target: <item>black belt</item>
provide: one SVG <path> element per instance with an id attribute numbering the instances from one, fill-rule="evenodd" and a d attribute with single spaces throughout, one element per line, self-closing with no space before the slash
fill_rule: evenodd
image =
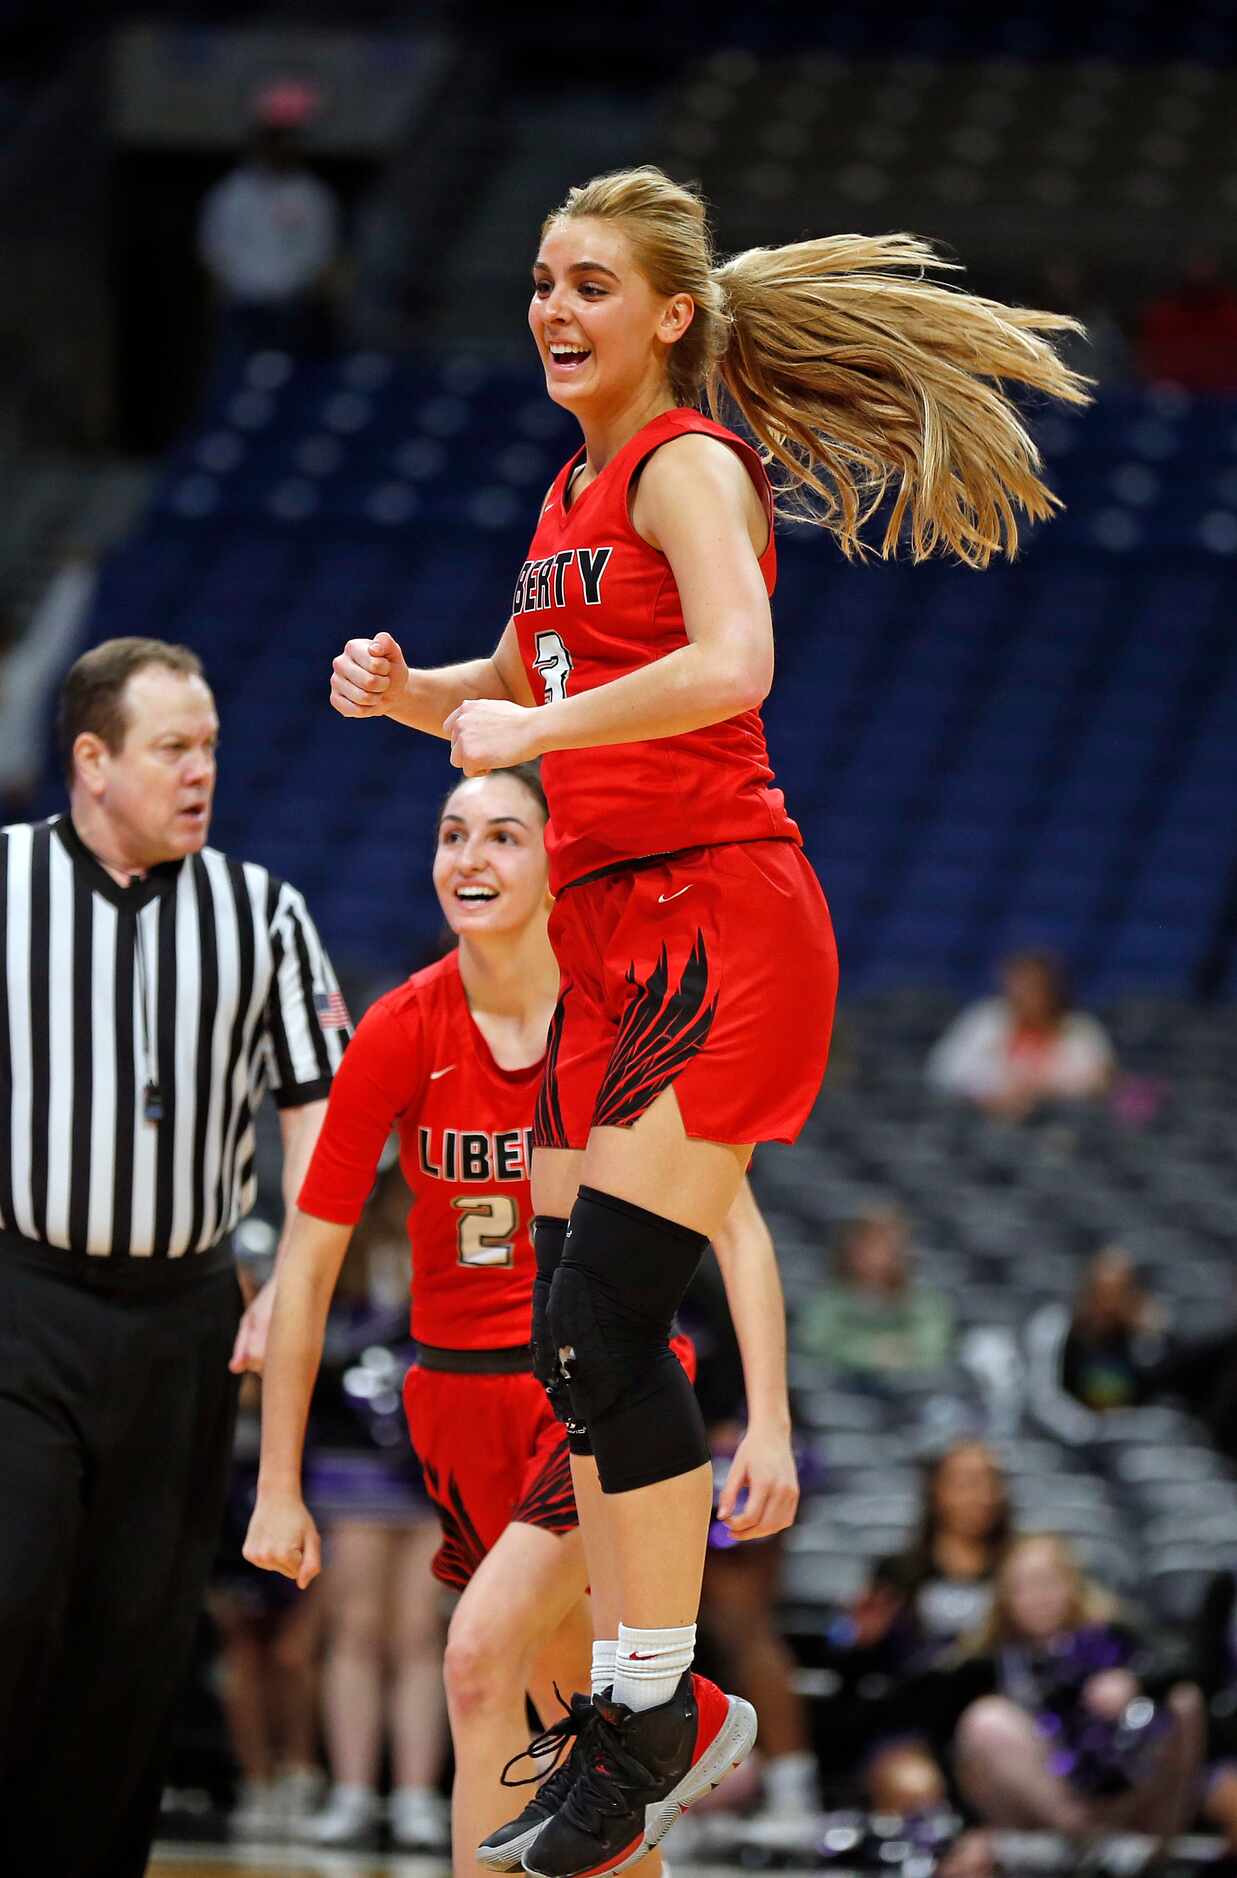
<path id="1" fill-rule="evenodd" d="M 234 1269 L 234 1260 L 229 1239 L 223 1238 L 204 1251 L 172 1257 L 141 1256 L 130 1254 L 94 1255 L 33 1239 L 9 1229 L 0 1229 L 0 1258 L 46 1271 L 93 1290 L 149 1294 L 156 1291 L 178 1290 L 190 1283 Z"/>
<path id="2" fill-rule="evenodd" d="M 529 1344 L 493 1349 L 470 1349 L 437 1347 L 419 1343 L 417 1347 L 416 1366 L 433 1371 L 488 1375 L 531 1373 L 531 1352 Z"/>

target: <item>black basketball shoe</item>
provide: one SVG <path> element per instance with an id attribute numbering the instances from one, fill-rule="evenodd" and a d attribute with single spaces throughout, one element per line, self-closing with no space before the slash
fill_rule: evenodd
<path id="1" fill-rule="evenodd" d="M 479 1862 L 495 1872 L 519 1871 L 523 1857 L 548 1821 L 558 1812 L 581 1769 L 581 1760 L 598 1717 L 590 1695 L 574 1694 L 565 1714 L 503 1768 L 502 1783 L 513 1788 L 540 1780 L 537 1790 L 519 1816 L 489 1833 L 475 1854 Z M 540 1762 L 552 1755 L 554 1763 L 549 1775 L 534 1774 L 530 1780 L 509 1780 L 510 1768 L 526 1757 Z"/>
<path id="2" fill-rule="evenodd" d="M 523 1857 L 524 1870 L 540 1878 L 594 1878 L 624 1871 L 657 1845 L 686 1808 L 716 1786 L 751 1751 L 757 1732 L 756 1712 L 746 1700 L 726 1696 L 714 1683 L 687 1671 L 669 1702 L 637 1713 L 603 1695 L 592 1699 L 598 1720 L 572 1762 L 579 1769 L 567 1795 Z"/>

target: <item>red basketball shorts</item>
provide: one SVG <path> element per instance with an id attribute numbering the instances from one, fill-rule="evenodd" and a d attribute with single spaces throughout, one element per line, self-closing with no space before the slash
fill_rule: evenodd
<path id="1" fill-rule="evenodd" d="M 494 1375 L 437 1371 L 414 1366 L 404 1380 L 404 1402 L 412 1445 L 422 1465 L 426 1488 L 439 1515 L 444 1537 L 432 1565 L 435 1577 L 462 1590 L 510 1521 L 519 1520 L 560 1535 L 578 1525 L 565 1430 L 554 1415 L 543 1387 L 530 1374 Z"/>
<path id="2" fill-rule="evenodd" d="M 404 1404 L 412 1445 L 421 1464 L 427 1492 L 439 1515 L 443 1537 L 431 1567 L 438 1580 L 462 1590 L 507 1526 L 515 1520 L 560 1535 L 578 1526 L 565 1428 L 554 1415 L 543 1387 L 530 1374 L 496 1375 L 430 1370 L 414 1365 L 404 1379 Z M 679 1333 L 671 1345 L 691 1380 L 696 1378 L 696 1355 L 690 1339 Z"/>
<path id="3" fill-rule="evenodd" d="M 545 1075 L 533 1139 L 539 1147 L 583 1149 L 592 1126 L 634 1124 L 664 1089 L 673 1085 L 687 1135 L 728 1144 L 795 1140 L 813 1107 L 825 1072 L 837 992 L 837 952 L 825 897 L 802 850 L 787 840 L 702 847 L 584 881 L 561 892 L 551 916 L 550 934 L 561 973 L 560 1001 L 550 1031 Z"/>

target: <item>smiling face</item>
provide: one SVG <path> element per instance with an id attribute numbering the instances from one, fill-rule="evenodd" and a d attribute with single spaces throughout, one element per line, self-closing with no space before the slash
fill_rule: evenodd
<path id="1" fill-rule="evenodd" d="M 540 806 L 523 782 L 502 772 L 465 780 L 450 795 L 440 820 L 433 875 L 435 889 L 447 924 L 457 936 L 519 934 L 537 917 L 544 916 L 548 903 L 548 871 L 544 848 L 544 820 Z"/>
<path id="2" fill-rule="evenodd" d="M 96 847 L 135 873 L 200 850 L 207 840 L 215 783 L 219 725 L 211 692 L 203 679 L 151 663 L 132 673 L 122 693 L 124 732 L 115 750 L 96 732 L 84 731 L 74 740 L 74 807 L 83 795 L 89 802 Z"/>
<path id="3" fill-rule="evenodd" d="M 1070 1627 L 1075 1620 L 1080 1593 L 1077 1573 L 1055 1539 L 1034 1537 L 1020 1542 L 1009 1555 L 1000 1575 L 999 1598 L 1010 1627 L 1028 1643 L 1042 1643 Z"/>
<path id="4" fill-rule="evenodd" d="M 690 294 L 658 295 L 636 265 L 631 245 L 618 222 L 590 217 L 558 217 L 546 227 L 534 267 L 529 323 L 545 369 L 548 394 L 558 403 L 580 415 L 620 409 L 638 399 L 669 393 L 668 360 L 670 349 L 690 326 L 695 309 Z"/>

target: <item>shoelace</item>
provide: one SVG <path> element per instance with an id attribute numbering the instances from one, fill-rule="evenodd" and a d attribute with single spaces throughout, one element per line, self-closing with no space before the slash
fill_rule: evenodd
<path id="1" fill-rule="evenodd" d="M 604 1816 L 618 1817 L 632 1809 L 628 1796 L 655 1785 L 651 1772 L 622 1745 L 617 1727 L 595 1709 L 596 1727 L 590 1739 L 588 1761 L 574 1781 L 561 1809 L 561 1816 L 578 1829 L 597 1838 L 601 1836 Z"/>
<path id="2" fill-rule="evenodd" d="M 566 1712 L 505 1764 L 500 1777 L 502 1784 L 508 1787 L 535 1785 L 541 1787 L 556 1776 L 565 1773 L 576 1746 L 601 1718 L 587 1695 L 575 1694 L 568 1705 L 555 1683 L 554 1694 Z M 538 1770 L 523 1779 L 509 1779 L 511 1769 L 524 1759 L 533 1760 Z M 543 1766 L 548 1756 L 551 1760 L 548 1773 Z"/>

